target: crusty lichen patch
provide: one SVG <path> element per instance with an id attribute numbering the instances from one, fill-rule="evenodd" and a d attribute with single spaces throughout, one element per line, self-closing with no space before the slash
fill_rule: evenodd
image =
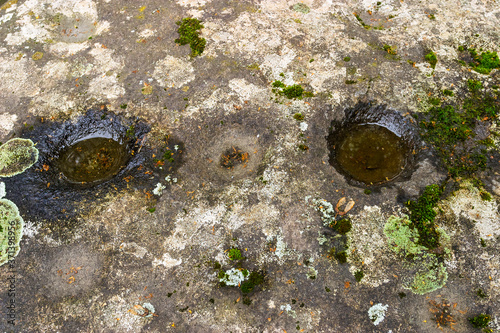
<path id="1" fill-rule="evenodd" d="M 481 196 L 481 191 L 470 182 L 468 181 L 462 183 L 459 190 L 454 193 L 448 200 L 442 202 L 441 207 L 446 211 L 452 214 L 454 219 L 459 219 L 461 216 L 474 222 L 475 229 L 479 233 L 479 237 L 485 239 L 492 239 L 499 235 L 500 235 L 500 215 L 498 211 L 498 203 L 494 200 L 484 200 Z"/>
<path id="2" fill-rule="evenodd" d="M 21 173 L 32 166 L 38 159 L 38 149 L 34 145 L 32 141 L 28 139 L 15 138 L 10 140 L 4 144 L 0 146 L 0 176 L 5 177 L 10 177 Z"/>

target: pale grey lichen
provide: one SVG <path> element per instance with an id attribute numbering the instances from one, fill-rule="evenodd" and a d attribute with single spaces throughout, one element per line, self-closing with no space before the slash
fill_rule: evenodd
<path id="1" fill-rule="evenodd" d="M 329 226 L 333 223 L 335 223 L 335 216 L 336 214 L 333 205 L 329 202 L 323 199 L 312 199 L 311 202 L 312 207 L 316 210 L 321 213 L 321 219 L 323 222 L 325 226 Z M 310 196 L 309 196 L 305 198 L 306 203 L 310 200 Z"/>
<path id="2" fill-rule="evenodd" d="M 229 286 L 233 286 L 237 287 L 241 285 L 241 283 L 245 281 L 247 278 L 249 274 L 247 270 L 241 270 L 233 268 L 231 268 L 224 273 L 222 277 L 219 278 L 219 281 L 225 283 L 225 285 Z"/>
<path id="3" fill-rule="evenodd" d="M 153 194 L 158 195 L 156 196 L 160 196 L 162 195 L 162 191 L 167 187 L 160 183 L 157 183 L 157 184 L 154 190 L 153 189 Z"/>
<path id="4" fill-rule="evenodd" d="M 383 305 L 382 303 L 378 303 L 374 305 L 368 310 L 368 315 L 370 319 L 373 323 L 376 326 L 382 322 L 385 318 L 385 314 L 388 308 L 388 305 Z"/>

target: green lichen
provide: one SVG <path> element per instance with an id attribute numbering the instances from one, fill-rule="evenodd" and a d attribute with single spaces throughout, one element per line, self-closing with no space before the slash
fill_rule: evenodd
<path id="1" fill-rule="evenodd" d="M 448 276 L 446 269 L 443 263 L 438 263 L 436 257 L 430 254 L 429 258 L 432 258 L 430 263 L 425 267 L 424 267 L 415 274 L 413 281 L 408 288 L 414 293 L 422 295 L 436 290 L 442 288 L 445 284 L 447 280 Z"/>
<path id="2" fill-rule="evenodd" d="M 38 159 L 39 154 L 38 149 L 35 148 L 33 142 L 28 139 L 15 138 L 8 141 L 4 144 L 0 146 L 0 177 L 10 177 L 21 173 L 32 166 Z"/>
<path id="3" fill-rule="evenodd" d="M 390 216 L 384 226 L 384 233 L 388 240 L 389 248 L 395 252 L 404 256 L 420 254 L 426 248 L 423 246 L 418 244 L 419 238 L 419 234 L 416 229 L 412 228 L 410 220 L 407 216 L 402 217 Z"/>
<path id="4" fill-rule="evenodd" d="M 9 200 L 5 199 L 0 199 L 0 266 L 13 259 L 19 252 L 20 248 L 19 244 L 21 240 L 24 222 L 19 213 L 17 206 Z"/>
<path id="5" fill-rule="evenodd" d="M 408 289 L 417 294 L 424 294 L 438 289 L 444 286 L 448 277 L 445 266 L 440 261 L 438 255 L 433 252 L 428 252 L 427 247 L 421 244 L 419 231 L 413 225 L 412 221 L 406 216 L 401 217 L 391 216 L 384 226 L 384 230 L 389 248 L 403 258 L 403 265 L 409 269 L 412 273 L 404 284 L 404 288 Z M 442 255 L 449 254 L 449 246 L 450 240 L 447 234 L 441 229 L 437 229 L 436 232 L 442 243 L 444 249 Z"/>
<path id="6" fill-rule="evenodd" d="M 199 37 L 200 31 L 204 27 L 198 19 L 194 18 L 185 18 L 181 21 L 176 22 L 177 25 L 179 25 L 178 32 L 180 37 L 174 41 L 178 44 L 183 45 L 189 44 L 191 49 L 191 57 L 195 57 L 199 55 L 204 51 L 206 44 L 206 39 Z"/>
<path id="7" fill-rule="evenodd" d="M 297 3 L 292 7 L 295 11 L 306 14 L 310 12 L 310 8 L 306 5 L 302 3 Z"/>
<path id="8" fill-rule="evenodd" d="M 430 64 L 431 68 L 433 68 L 434 69 L 437 63 L 437 57 L 435 53 L 431 50 L 430 52 L 425 55 L 425 60 Z"/>
<path id="9" fill-rule="evenodd" d="M 478 54 L 476 50 L 471 48 L 469 51 L 471 56 L 473 60 L 470 64 L 473 70 L 479 73 L 488 75 L 494 69 L 500 68 L 500 60 L 496 52 L 487 51 L 480 54 Z"/>
<path id="10" fill-rule="evenodd" d="M 443 92 L 444 95 L 449 96 L 453 96 L 454 94 L 452 90 L 444 89 Z"/>

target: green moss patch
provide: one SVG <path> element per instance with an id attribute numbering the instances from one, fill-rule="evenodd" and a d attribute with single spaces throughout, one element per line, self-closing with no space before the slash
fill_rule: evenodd
<path id="1" fill-rule="evenodd" d="M 304 97 L 313 97 L 314 95 L 313 93 L 305 91 L 303 87 L 297 84 L 289 86 L 285 85 L 281 80 L 277 80 L 272 83 L 272 88 L 273 86 L 272 92 L 279 96 L 283 96 L 289 99 L 298 99 L 300 100 Z"/>
<path id="2" fill-rule="evenodd" d="M 434 69 L 437 63 L 437 57 L 435 53 L 431 50 L 430 52 L 425 55 L 425 60 L 430 64 L 431 68 L 433 68 Z"/>
<path id="3" fill-rule="evenodd" d="M 442 191 L 438 185 L 434 184 L 426 187 L 422 195 L 418 199 L 417 201 L 408 201 L 406 205 L 410 211 L 410 227 L 418 231 L 418 239 L 414 242 L 427 248 L 431 249 L 439 246 L 439 235 L 436 230 L 434 220 L 437 214 L 434 208 L 440 199 Z"/>
<path id="4" fill-rule="evenodd" d="M 478 171 L 486 168 L 487 162 L 484 140 L 480 141 L 475 139 L 475 129 L 479 122 L 498 122 L 500 111 L 500 101 L 494 92 L 483 91 L 482 82 L 470 79 L 466 82 L 470 93 L 464 99 L 461 105 L 444 105 L 431 107 L 428 111 L 418 116 L 422 138 L 428 142 L 436 149 L 448 171 L 450 177 L 470 177 Z"/>
<path id="5" fill-rule="evenodd" d="M 206 45 L 206 39 L 199 37 L 200 31 L 204 27 L 198 19 L 194 18 L 185 18 L 181 21 L 176 22 L 177 25 L 179 25 L 178 32 L 180 37 L 174 41 L 178 44 L 183 45 L 189 44 L 191 49 L 191 57 L 195 57 L 199 55 L 203 52 Z"/>
<path id="6" fill-rule="evenodd" d="M 479 73 L 488 75 L 494 69 L 500 68 L 500 60 L 496 52 L 488 51 L 483 52 L 479 54 L 476 50 L 471 48 L 469 51 L 471 56 L 473 60 L 470 64 L 473 70 Z"/>

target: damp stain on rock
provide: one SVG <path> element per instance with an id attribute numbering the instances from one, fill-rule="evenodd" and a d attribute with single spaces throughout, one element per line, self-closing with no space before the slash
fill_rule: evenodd
<path id="1" fill-rule="evenodd" d="M 334 121 L 329 135 L 327 139 L 330 151 L 330 164 L 335 167 L 337 171 L 346 176 L 348 180 L 356 184 L 375 185 L 382 184 L 397 179 L 400 175 L 411 173 L 411 167 L 413 163 L 416 144 L 412 126 L 397 112 L 389 110 L 384 106 L 372 106 L 366 103 L 360 103 L 354 107 L 345 111 L 346 115 L 343 121 Z"/>
<path id="2" fill-rule="evenodd" d="M 182 162 L 181 154 L 184 148 L 182 142 L 170 137 L 167 145 L 172 152 L 174 162 L 170 163 L 169 168 L 165 168 L 155 163 L 154 156 L 158 155 L 159 148 L 149 147 L 147 137 L 150 127 L 138 119 L 130 119 L 103 110 L 90 110 L 75 121 L 50 122 L 39 119 L 34 125 L 34 129 L 21 134 L 35 142 L 39 152 L 39 160 L 25 172 L 5 180 L 8 196 L 15 199 L 20 211 L 25 218 L 36 220 L 61 237 L 75 228 L 79 216 L 83 216 L 92 210 L 118 195 L 128 193 L 143 193 L 145 201 L 154 200 L 152 193 L 154 186 L 168 174 L 173 174 Z M 134 133 L 131 137 L 129 129 L 134 126 Z"/>

